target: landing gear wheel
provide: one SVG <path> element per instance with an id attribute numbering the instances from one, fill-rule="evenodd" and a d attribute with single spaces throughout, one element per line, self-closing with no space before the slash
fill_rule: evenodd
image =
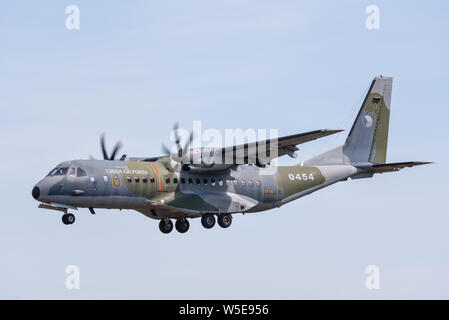
<path id="1" fill-rule="evenodd" d="M 177 219 L 175 225 L 177 231 L 181 233 L 184 233 L 188 231 L 189 229 L 189 221 L 186 219 Z"/>
<path id="2" fill-rule="evenodd" d="M 202 216 L 201 221 L 202 224 L 204 228 L 208 229 L 212 228 L 215 224 L 215 216 L 212 214 L 206 214 Z"/>
<path id="3" fill-rule="evenodd" d="M 65 225 L 69 225 L 74 223 L 75 221 L 75 216 L 73 214 L 69 213 L 68 214 L 64 214 L 62 217 L 62 221 Z"/>
<path id="4" fill-rule="evenodd" d="M 171 232 L 173 228 L 173 224 L 171 220 L 167 219 L 168 220 L 162 219 L 159 224 L 159 228 L 161 232 L 167 234 Z"/>
<path id="5" fill-rule="evenodd" d="M 218 224 L 223 228 L 227 228 L 231 225 L 232 221 L 232 216 L 229 214 L 220 214 L 218 218 Z"/>

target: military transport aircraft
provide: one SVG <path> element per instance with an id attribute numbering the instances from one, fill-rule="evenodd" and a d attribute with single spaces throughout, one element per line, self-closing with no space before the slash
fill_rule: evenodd
<path id="1" fill-rule="evenodd" d="M 167 155 L 150 158 L 134 158 L 124 155 L 116 161 L 116 156 L 121 146 L 120 142 L 116 144 L 111 154 L 107 154 L 103 135 L 100 139 L 104 160 L 72 160 L 61 163 L 31 189 L 33 198 L 41 202 L 39 208 L 61 211 L 63 224 L 74 224 L 75 216 L 67 211 L 88 208 L 93 215 L 95 208 L 133 209 L 151 218 L 160 220 L 159 227 L 164 234 L 173 230 L 172 218 L 176 220 L 175 226 L 178 232 L 185 233 L 189 228 L 189 218 L 200 218 L 202 225 L 208 229 L 214 227 L 217 216 L 220 227 L 227 228 L 232 224 L 232 213 L 254 213 L 276 208 L 311 193 L 340 181 L 351 179 L 370 178 L 375 174 L 396 171 L 406 167 L 425 164 L 430 162 L 410 162 L 386 163 L 387 146 L 392 86 L 392 78 L 380 76 L 374 78 L 347 138 L 343 145 L 292 166 L 271 166 L 270 161 L 283 155 L 296 156 L 296 145 L 343 131 L 339 130 L 319 130 L 225 148 L 196 149 L 188 147 L 193 135 L 183 146 L 175 128 L 177 152 L 171 152 L 165 147 Z M 193 161 L 194 154 L 208 154 L 208 161 Z"/>

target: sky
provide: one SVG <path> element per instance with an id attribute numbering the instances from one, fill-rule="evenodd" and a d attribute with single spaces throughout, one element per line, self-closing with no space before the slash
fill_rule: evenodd
<path id="1" fill-rule="evenodd" d="M 449 299 L 449 218 L 446 204 L 449 178 L 446 163 L 448 148 L 449 55 L 447 1 L 297 1 L 240 0 L 130 1 L 122 2 L 75 0 L 53 1 L 1 1 L 0 6 L 0 129 L 2 212 L 0 216 L 0 298 L 9 299 Z M 280 136 L 326 128 L 347 130 L 343 133 L 301 145 L 297 159 L 280 159 L 279 165 L 294 164 L 343 143 L 371 81 L 375 75 L 393 76 L 393 88 L 387 161 L 430 161 L 434 164 L 334 185 L 269 212 L 235 216 L 231 228 L 204 230 L 198 220 L 192 220 L 188 234 L 161 234 L 157 222 L 135 211 L 97 210 L 95 217 L 86 209 L 76 210 L 76 224 L 63 226 L 60 213 L 39 209 L 31 194 L 32 186 L 61 161 L 72 159 L 100 158 L 99 135 L 105 131 L 109 150 L 118 139 L 124 143 L 123 153 L 133 156 L 160 156 L 162 143 L 170 145 L 170 131 L 175 121 L 188 130 L 197 119 L 204 129 L 277 129 Z M 66 28 L 66 6 L 77 5 L 80 15 L 79 29 Z M 77 265 L 80 272 L 80 289 L 66 289 L 68 265 Z M 368 290 L 366 269 L 370 264 L 378 267 L 380 288 Z M 366 28 L 367 6 L 379 7 L 379 29 Z"/>

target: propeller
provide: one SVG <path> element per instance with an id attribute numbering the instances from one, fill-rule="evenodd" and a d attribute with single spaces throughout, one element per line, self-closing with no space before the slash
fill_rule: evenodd
<path id="1" fill-rule="evenodd" d="M 100 138 L 100 143 L 103 155 L 104 160 L 114 160 L 116 155 L 123 145 L 122 145 L 121 141 L 119 141 L 116 143 L 110 156 L 108 156 L 105 145 L 105 134 L 103 133 Z"/>
<path id="2" fill-rule="evenodd" d="M 176 148 L 177 152 L 175 154 L 164 144 L 162 144 L 162 152 L 170 156 L 170 158 L 177 162 L 180 162 L 184 167 L 185 163 L 184 158 L 188 150 L 189 146 L 192 142 L 194 138 L 193 132 L 190 132 L 189 137 L 189 138 L 185 143 L 183 147 L 181 144 L 181 138 L 179 134 L 179 126 L 177 122 L 176 122 L 173 127 L 173 132 L 174 132 Z"/>

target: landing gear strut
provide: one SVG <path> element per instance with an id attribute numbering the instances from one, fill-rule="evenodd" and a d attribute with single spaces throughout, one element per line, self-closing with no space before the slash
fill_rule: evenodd
<path id="1" fill-rule="evenodd" d="M 171 220 L 169 219 L 162 219 L 159 224 L 159 228 L 161 232 L 166 234 L 170 233 L 173 229 L 173 224 Z"/>
<path id="2" fill-rule="evenodd" d="M 184 233 L 188 231 L 189 229 L 189 222 L 188 220 L 184 218 L 179 218 L 181 219 L 177 219 L 175 225 L 177 231 L 181 233 Z"/>
<path id="3" fill-rule="evenodd" d="M 215 224 L 215 216 L 212 214 L 206 214 L 201 217 L 201 222 L 204 228 L 208 229 L 212 228 Z"/>
<path id="4" fill-rule="evenodd" d="M 218 218 L 218 224 L 223 228 L 227 228 L 231 225 L 232 221 L 232 216 L 229 214 L 220 214 Z"/>
<path id="5" fill-rule="evenodd" d="M 62 221 L 65 225 L 69 225 L 74 223 L 75 221 L 75 216 L 73 214 L 69 213 L 65 213 L 62 217 Z"/>

